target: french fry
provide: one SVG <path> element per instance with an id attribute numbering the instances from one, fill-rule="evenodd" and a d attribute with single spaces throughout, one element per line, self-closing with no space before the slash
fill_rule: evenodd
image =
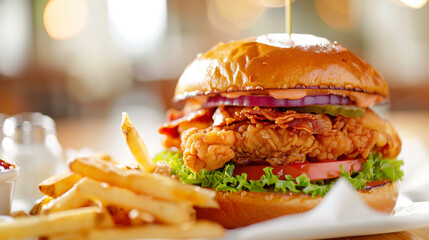
<path id="1" fill-rule="evenodd" d="M 106 213 L 101 211 L 95 207 L 88 207 L 86 208 L 76 209 L 59 212 L 46 215 L 41 215 L 32 217 L 20 218 L 15 219 L 14 221 L 0 222 L 0 239 L 11 239 L 26 238 L 44 236 L 57 235 L 65 233 L 78 232 L 86 231 L 103 225 L 106 217 L 110 217 Z"/>
<path id="2" fill-rule="evenodd" d="M 46 237 L 42 237 L 38 239 L 40 240 L 84 240 L 86 239 L 85 234 L 86 236 L 86 232 L 82 232 L 84 233 L 68 233 L 52 236 Z"/>
<path id="3" fill-rule="evenodd" d="M 226 231 L 218 224 L 206 221 L 198 221 L 195 223 L 188 223 L 180 225 L 155 225 L 153 224 L 136 227 L 103 229 L 97 229 L 89 232 L 87 236 L 87 240 L 103 240 L 132 239 L 139 239 L 143 238 L 147 239 L 177 239 L 200 238 L 215 238 L 222 237 Z"/>
<path id="4" fill-rule="evenodd" d="M 87 158 L 77 158 L 69 163 L 69 167 L 71 171 L 46 179 L 39 185 L 39 189 L 45 196 L 37 201 L 30 214 L 36 216 L 26 216 L 16 213 L 12 221 L 0 222 L 0 239 L 10 239 L 33 238 L 38 237 L 42 240 L 78 240 L 161 238 L 179 239 L 190 238 L 206 238 L 221 237 L 225 231 L 219 224 L 206 221 L 196 221 L 194 206 L 203 207 L 220 207 L 214 198 L 215 191 L 191 185 L 183 184 L 178 181 L 168 177 L 152 174 L 155 165 L 127 114 L 123 113 L 122 131 L 129 147 L 137 161 L 138 167 L 121 166 L 107 154 L 100 154 Z"/>
<path id="5" fill-rule="evenodd" d="M 93 157 L 102 159 L 102 160 L 110 162 L 114 164 L 119 164 L 119 163 L 116 159 L 112 158 L 109 154 L 100 152 L 101 153 L 95 153 L 93 156 Z"/>
<path id="6" fill-rule="evenodd" d="M 126 112 L 122 112 L 122 125 L 121 127 L 123 135 L 131 151 L 138 163 L 145 171 L 150 173 L 153 172 L 156 166 L 154 162 L 150 157 L 147 149 L 134 126 L 130 120 L 128 115 Z"/>
<path id="7" fill-rule="evenodd" d="M 53 200 L 53 198 L 45 195 L 46 196 L 44 196 L 36 201 L 35 204 L 32 208 L 29 213 L 31 215 L 39 215 L 41 213 L 43 206 L 47 205 L 49 202 Z"/>
<path id="8" fill-rule="evenodd" d="M 86 205 L 91 202 L 89 198 L 86 196 L 81 194 L 79 191 L 78 187 L 80 182 L 84 180 L 83 178 L 81 181 L 76 184 L 68 191 L 59 197 L 50 201 L 49 203 L 43 206 L 42 207 L 41 213 L 44 214 L 56 212 L 64 210 L 73 209 L 85 206 Z"/>
<path id="9" fill-rule="evenodd" d="M 28 217 L 29 216 L 25 211 L 19 210 L 21 211 L 12 212 L 11 211 L 10 216 L 14 218 L 24 217 Z"/>
<path id="10" fill-rule="evenodd" d="M 112 186 L 102 183 L 101 184 L 93 180 L 85 178 L 77 184 L 76 189 L 82 195 L 92 199 L 96 199 L 107 205 L 109 204 L 130 209 L 136 209 L 144 211 L 154 215 L 155 218 L 165 223 L 174 224 L 181 223 L 192 220 L 192 216 L 194 215 L 194 209 L 187 204 L 182 203 L 180 204 L 156 200 L 148 196 L 140 195 L 128 190 Z"/>
<path id="11" fill-rule="evenodd" d="M 60 196 L 72 188 L 81 178 L 79 175 L 71 172 L 66 172 L 62 174 L 55 175 L 45 180 L 41 183 L 39 185 L 39 189 L 42 193 L 51 197 L 56 198 Z"/>
<path id="12" fill-rule="evenodd" d="M 86 177 L 107 183 L 111 185 L 131 190 L 135 192 L 152 196 L 159 199 L 177 202 L 183 202 L 202 207 L 210 207 L 217 208 L 218 204 L 216 200 L 214 200 L 215 192 L 211 190 L 191 185 L 183 184 L 173 179 L 158 175 L 150 174 L 135 170 L 124 170 L 108 162 L 93 158 L 78 158 L 70 162 L 69 166 L 72 171 Z"/>
<path id="13" fill-rule="evenodd" d="M 141 225 L 144 223 L 151 223 L 155 222 L 155 218 L 152 214 L 145 212 L 140 211 L 136 209 L 131 209 L 133 210 L 130 210 L 128 215 L 131 223 L 131 225 Z"/>

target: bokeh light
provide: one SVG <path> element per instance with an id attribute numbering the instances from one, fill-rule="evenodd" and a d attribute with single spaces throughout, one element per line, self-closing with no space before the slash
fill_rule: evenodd
<path id="1" fill-rule="evenodd" d="M 429 0 L 400 0 L 401 3 L 407 6 L 415 9 L 419 9 L 425 6 L 428 1 Z"/>
<path id="2" fill-rule="evenodd" d="M 208 1 L 208 12 L 210 21 L 214 27 L 224 32 L 231 34 L 238 34 L 242 30 L 250 27 L 254 25 L 258 21 L 265 11 L 267 9 L 262 5 L 260 4 L 258 0 L 236 0 L 232 1 L 228 0 L 215 0 L 211 1 Z"/>
<path id="3" fill-rule="evenodd" d="M 31 39 L 31 14 L 30 3 L 23 1 L 9 0 L 0 1 L 0 74 L 9 76 L 13 76 L 20 72 L 20 71 L 24 66 L 28 57 L 28 51 Z"/>
<path id="4" fill-rule="evenodd" d="M 68 39 L 78 34 L 85 26 L 87 22 L 88 16 L 88 5 L 86 0 L 50 0 L 47 4 L 44 11 L 43 16 L 43 21 L 47 34 L 52 38 L 58 40 L 63 40 Z"/>
<path id="5" fill-rule="evenodd" d="M 328 25 L 333 28 L 337 30 L 348 31 L 353 30 L 357 25 L 360 19 L 361 14 L 361 10 L 360 1 L 340 0 L 316 0 L 315 4 L 317 12 L 322 20 Z"/>
<path id="6" fill-rule="evenodd" d="M 104 53 L 99 53 L 97 54 L 90 54 L 70 62 L 68 73 L 67 86 L 68 93 L 77 101 L 83 103 L 89 103 L 103 100 L 116 95 L 129 88 L 132 82 L 132 68 L 118 55 L 116 56 Z"/>
<path id="7" fill-rule="evenodd" d="M 286 2 L 285 0 L 258 0 L 259 3 L 263 6 L 271 8 L 284 7 Z M 296 0 L 292 0 L 293 3 Z"/>
<path id="8" fill-rule="evenodd" d="M 119 47 L 131 55 L 139 55 L 153 49 L 153 46 L 157 44 L 162 36 L 166 28 L 167 16 L 167 5 L 166 0 L 109 0 L 108 5 L 109 23 L 114 38 L 117 42 Z"/>

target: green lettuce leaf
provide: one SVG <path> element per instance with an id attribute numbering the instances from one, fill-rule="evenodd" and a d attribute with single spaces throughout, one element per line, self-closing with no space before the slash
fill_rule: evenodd
<path id="1" fill-rule="evenodd" d="M 272 173 L 273 168 L 267 166 L 263 169 L 265 173 L 259 180 L 247 180 L 247 174 L 243 173 L 244 174 L 233 176 L 235 166 L 232 162 L 228 163 L 221 169 L 210 171 L 203 169 L 198 172 L 192 172 L 189 168 L 185 166 L 182 156 L 178 153 L 173 151 L 167 151 L 159 153 L 155 158 L 155 161 L 166 161 L 173 169 L 172 174 L 177 176 L 183 183 L 196 185 L 214 189 L 218 191 L 228 191 L 232 192 L 241 191 L 264 192 L 268 191 L 285 193 L 290 192 L 297 193 L 301 192 L 313 196 L 324 196 L 331 188 L 337 179 L 311 181 L 305 173 L 295 178 L 285 174 L 285 180 L 280 180 L 278 176 Z M 357 190 L 361 190 L 366 188 L 366 183 L 371 181 L 390 180 L 394 182 L 402 179 L 403 173 L 400 168 L 403 164 L 403 161 L 395 159 L 387 159 L 382 157 L 381 154 L 371 154 L 362 166 L 362 171 L 358 173 L 354 172 L 350 173 L 346 171 L 340 165 L 341 173 L 341 177 L 345 178 Z"/>

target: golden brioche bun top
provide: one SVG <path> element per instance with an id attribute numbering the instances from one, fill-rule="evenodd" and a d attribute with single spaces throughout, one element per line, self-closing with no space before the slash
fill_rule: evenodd
<path id="1" fill-rule="evenodd" d="M 329 40 L 311 35 L 299 34 L 292 34 L 292 39 L 286 34 L 269 34 L 257 37 L 225 43 L 220 43 L 207 52 L 199 55 L 186 69 L 180 78 L 176 88 L 174 100 L 180 101 L 190 97 L 231 92 L 242 92 L 268 90 L 301 89 L 318 89 L 347 90 L 341 92 L 361 92 L 380 96 L 379 101 L 386 100 L 389 96 L 388 87 L 384 79 L 370 65 L 342 46 Z"/>

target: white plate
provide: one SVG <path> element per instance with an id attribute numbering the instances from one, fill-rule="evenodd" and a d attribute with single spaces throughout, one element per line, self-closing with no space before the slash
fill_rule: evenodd
<path id="1" fill-rule="evenodd" d="M 429 226 L 429 202 L 411 203 L 405 197 L 401 196 L 401 201 L 408 202 L 406 206 L 401 206 L 399 211 L 394 215 L 382 214 L 369 209 L 350 188 L 345 181 L 336 185 L 324 199 L 318 207 L 306 213 L 292 216 L 287 216 L 257 224 L 247 227 L 229 231 L 225 239 L 249 240 L 258 239 L 317 239 L 376 234 L 402 231 L 416 228 L 420 228 Z"/>

